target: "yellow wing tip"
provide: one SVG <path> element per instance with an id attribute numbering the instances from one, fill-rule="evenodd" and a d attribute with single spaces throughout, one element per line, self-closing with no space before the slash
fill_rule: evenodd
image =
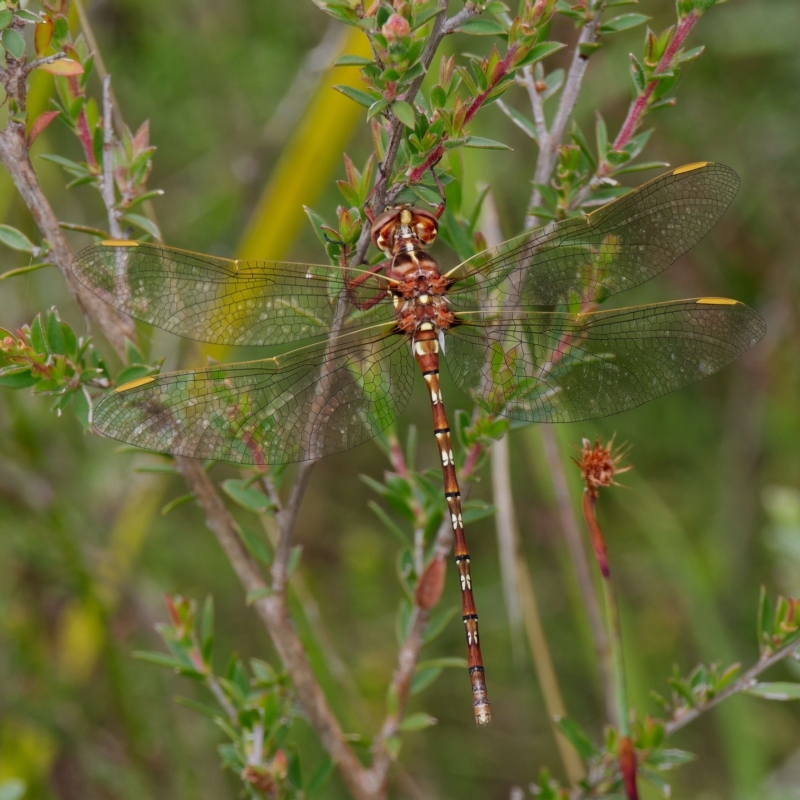
<path id="1" fill-rule="evenodd" d="M 675 176 L 692 171 L 706 167 L 706 166 L 712 162 L 695 162 L 676 168 L 671 175 Z"/>
<path id="2" fill-rule="evenodd" d="M 711 297 L 702 297 L 704 298 L 699 298 L 695 301 L 697 304 L 718 305 L 736 305 L 740 303 L 736 300 L 727 298 Z"/>
<path id="3" fill-rule="evenodd" d="M 116 388 L 114 393 L 121 393 L 136 388 L 154 381 L 155 377 L 144 377 L 126 383 Z"/>
<path id="4" fill-rule="evenodd" d="M 104 246 L 115 247 L 134 247 L 139 245 L 139 242 L 133 240 L 115 239 L 108 239 L 100 242 L 100 244 Z"/>

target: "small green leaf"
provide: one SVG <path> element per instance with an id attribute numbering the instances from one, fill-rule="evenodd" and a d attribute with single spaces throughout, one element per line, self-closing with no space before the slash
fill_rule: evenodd
<path id="1" fill-rule="evenodd" d="M 557 42 L 542 42 L 533 46 L 526 56 L 517 63 L 515 67 L 520 67 L 530 65 L 542 60 L 547 57 L 564 48 L 565 44 Z"/>
<path id="2" fill-rule="evenodd" d="M 117 376 L 117 385 L 120 386 L 143 377 L 146 377 L 152 373 L 152 369 L 150 366 L 142 364 L 134 364 L 123 369 Z"/>
<path id="3" fill-rule="evenodd" d="M 507 32 L 505 27 L 495 20 L 483 17 L 470 17 L 457 28 L 457 32 L 465 33 L 471 35 L 499 35 L 504 36 Z"/>
<path id="4" fill-rule="evenodd" d="M 296 545 L 291 550 L 287 565 L 287 574 L 291 577 L 296 571 L 301 559 L 303 549 L 303 545 Z"/>
<path id="5" fill-rule="evenodd" d="M 537 142 L 537 135 L 535 126 L 532 120 L 527 117 L 512 106 L 510 106 L 499 100 L 498 105 L 505 114 L 522 130 L 533 140 Z"/>
<path id="6" fill-rule="evenodd" d="M 365 66 L 373 63 L 372 59 L 352 54 L 346 54 L 336 59 L 333 66 Z"/>
<path id="7" fill-rule="evenodd" d="M 407 127 L 413 129 L 415 126 L 415 114 L 414 110 L 410 104 L 399 99 L 392 104 L 392 110 L 396 117 Z"/>
<path id="8" fill-rule="evenodd" d="M 266 566 L 270 566 L 272 562 L 272 557 L 262 537 L 258 535 L 245 526 L 237 524 L 236 529 L 238 534 L 249 551 L 254 558 Z"/>
<path id="9" fill-rule="evenodd" d="M 48 262 L 43 262 L 7 271 L 7 272 L 0 274 L 0 280 L 5 280 L 17 276 L 39 270 L 43 268 L 56 266 L 55 264 Z"/>
<path id="10" fill-rule="evenodd" d="M 334 764 L 333 760 L 329 758 L 325 758 L 320 764 L 314 772 L 305 790 L 305 796 L 311 798 L 321 791 L 325 788 L 334 769 Z"/>
<path id="11" fill-rule="evenodd" d="M 221 486 L 227 495 L 238 504 L 244 508 L 259 514 L 267 513 L 274 509 L 274 505 L 268 496 L 251 484 L 250 480 L 233 479 L 229 479 L 222 482 Z"/>
<path id="12" fill-rule="evenodd" d="M 409 691 L 412 696 L 419 693 L 429 686 L 440 676 L 443 671 L 441 667 L 418 668 L 412 680 L 411 686 Z"/>
<path id="13" fill-rule="evenodd" d="M 16 16 L 24 21 L 28 23 L 37 23 L 41 21 L 41 16 L 33 12 L 23 9 L 16 9 Z"/>
<path id="14" fill-rule="evenodd" d="M 452 606 L 448 608 L 439 610 L 433 614 L 423 637 L 426 644 L 431 642 L 442 633 L 450 622 L 460 610 L 460 606 Z"/>
<path id="15" fill-rule="evenodd" d="M 259 589 L 249 591 L 246 595 L 246 603 L 249 607 L 259 600 L 269 596 L 274 592 L 270 587 L 266 586 Z"/>
<path id="16" fill-rule="evenodd" d="M 384 99 L 375 101 L 369 108 L 367 115 L 367 120 L 372 119 L 383 112 L 389 105 L 389 101 Z"/>
<path id="17" fill-rule="evenodd" d="M 28 388 L 38 383 L 40 378 L 33 375 L 30 368 L 22 366 L 12 366 L 0 369 L 0 386 L 16 389 Z"/>
<path id="18" fill-rule="evenodd" d="M 782 682 L 775 682 L 771 683 L 759 683 L 752 687 L 746 690 L 747 693 L 765 699 L 777 701 L 781 701 L 800 700 L 800 684 L 796 683 Z"/>
<path id="19" fill-rule="evenodd" d="M 585 58 L 589 58 L 592 54 L 598 50 L 603 46 L 602 42 L 583 42 L 585 43 L 580 43 L 578 48 L 581 56 Z"/>
<path id="20" fill-rule="evenodd" d="M 152 238 L 159 240 L 161 239 L 161 233 L 156 223 L 144 216 L 138 214 L 128 213 L 123 216 L 121 220 L 129 222 L 132 224 L 148 233 Z"/>
<path id="21" fill-rule="evenodd" d="M 185 671 L 187 666 L 185 662 L 172 656 L 163 653 L 151 651 L 133 651 L 134 658 L 181 672 Z"/>
<path id="22" fill-rule="evenodd" d="M 409 536 L 403 532 L 401 528 L 391 519 L 385 510 L 374 501 L 370 500 L 368 506 L 384 524 L 401 542 L 404 546 L 409 546 L 411 542 Z"/>
<path id="23" fill-rule="evenodd" d="M 186 494 L 176 498 L 162 507 L 160 513 L 161 517 L 165 517 L 177 508 L 193 500 L 195 495 L 191 494 Z"/>
<path id="24" fill-rule="evenodd" d="M 91 430 L 92 422 L 92 406 L 91 399 L 85 386 L 81 390 L 74 393 L 74 407 L 75 413 L 82 427 L 87 431 Z"/>
<path id="25" fill-rule="evenodd" d="M 468 136 L 463 146 L 470 148 L 482 149 L 501 150 L 512 150 L 513 148 L 501 142 L 478 136 Z"/>
<path id="26" fill-rule="evenodd" d="M 381 99 L 380 96 L 374 96 L 358 89 L 349 86 L 341 85 L 337 85 L 332 87 L 358 104 L 368 108 L 377 100 Z"/>
<path id="27" fill-rule="evenodd" d="M 50 347 L 51 352 L 57 355 L 62 355 L 66 353 L 66 344 L 63 333 L 60 320 L 55 312 L 51 311 L 48 315 L 46 324 L 47 328 L 46 334 Z"/>
<path id="28" fill-rule="evenodd" d="M 664 748 L 666 749 L 656 749 L 649 753 L 646 759 L 646 762 L 658 769 L 664 771 L 690 763 L 696 759 L 696 756 L 692 753 L 678 749 Z"/>
<path id="29" fill-rule="evenodd" d="M 409 715 L 403 719 L 399 726 L 399 730 L 405 732 L 409 732 L 422 730 L 437 724 L 438 720 L 426 713 L 422 712 L 417 712 Z"/>
<path id="30" fill-rule="evenodd" d="M 663 162 L 658 161 L 654 162 L 644 162 L 627 165 L 614 171 L 614 175 L 618 175 L 632 173 L 654 169 L 659 169 L 670 166 L 668 162 Z"/>
<path id="31" fill-rule="evenodd" d="M 768 642 L 771 629 L 772 612 L 771 603 L 765 586 L 762 584 L 760 592 L 757 633 L 758 635 L 758 642 L 761 653 L 768 647 Z"/>
<path id="32" fill-rule="evenodd" d="M 584 760 L 588 760 L 595 754 L 595 748 L 589 739 L 577 723 L 566 717 L 561 717 L 556 719 L 556 723 L 563 734 L 573 746 L 580 757 Z"/>
<path id="33" fill-rule="evenodd" d="M 631 29 L 647 22 L 651 18 L 645 15 L 634 13 L 630 13 L 621 15 L 606 21 L 600 27 L 600 31 L 601 35 L 607 35 Z"/>
<path id="34" fill-rule="evenodd" d="M 188 698 L 180 697 L 181 696 L 175 698 L 176 704 L 184 706 L 212 719 L 215 720 L 221 717 L 221 712 L 214 708 Z"/>
<path id="35" fill-rule="evenodd" d="M 23 59 L 25 52 L 25 41 L 21 34 L 15 30 L 10 28 L 5 28 L 0 35 L 0 40 L 10 55 L 17 59 Z"/>
<path id="36" fill-rule="evenodd" d="M 495 506 L 482 500 L 468 500 L 463 505 L 463 522 L 466 524 L 471 524 L 480 520 L 491 516 L 495 514 L 496 510 Z"/>
<path id="37" fill-rule="evenodd" d="M 203 658 L 205 663 L 210 663 L 213 645 L 214 629 L 214 608 L 213 597 L 208 596 L 204 604 L 201 623 L 201 647 Z"/>
<path id="38" fill-rule="evenodd" d="M 20 231 L 8 225 L 0 224 L 0 241 L 6 246 L 18 251 L 32 253 L 34 249 L 33 243 Z"/>
<path id="39" fill-rule="evenodd" d="M 672 796 L 671 788 L 669 784 L 663 776 L 653 770 L 642 766 L 641 771 L 642 776 L 652 784 L 660 793 L 663 797 L 668 798 Z"/>
<path id="40" fill-rule="evenodd" d="M 0 12 L 0 28 L 4 29 L 8 27 L 11 22 L 13 18 L 13 11 L 5 9 Z"/>

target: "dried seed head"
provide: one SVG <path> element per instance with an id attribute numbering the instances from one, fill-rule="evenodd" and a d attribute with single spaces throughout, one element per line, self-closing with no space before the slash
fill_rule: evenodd
<path id="1" fill-rule="evenodd" d="M 582 439 L 582 446 L 579 450 L 580 458 L 572 458 L 581 471 L 584 482 L 589 493 L 592 497 L 596 498 L 599 488 L 614 485 L 620 485 L 614 479 L 616 475 L 632 470 L 632 465 L 620 466 L 620 462 L 628 455 L 630 448 L 623 445 L 614 452 L 614 436 L 604 448 L 597 439 L 593 446 L 587 438 Z"/>

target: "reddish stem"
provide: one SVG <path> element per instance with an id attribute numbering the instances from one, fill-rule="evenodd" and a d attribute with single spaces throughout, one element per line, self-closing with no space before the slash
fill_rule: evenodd
<path id="1" fill-rule="evenodd" d="M 502 78 L 508 73 L 518 50 L 518 46 L 511 46 L 505 56 L 495 67 L 487 89 L 473 98 L 466 111 L 462 125 L 462 130 L 472 119 Z M 409 182 L 414 183 L 420 181 L 427 171 L 441 159 L 445 152 L 444 143 L 449 137 L 445 132 L 440 142 L 428 155 L 423 163 L 409 172 Z"/>
<path id="2" fill-rule="evenodd" d="M 77 120 L 77 129 L 78 137 L 84 150 L 88 163 L 91 169 L 96 170 L 98 166 L 94 153 L 92 137 L 85 110 L 82 108 Z"/>
<path id="3" fill-rule="evenodd" d="M 637 772 L 637 762 L 635 752 L 630 737 L 625 736 L 620 739 L 618 755 L 619 764 L 626 793 L 628 800 L 638 800 L 639 797 L 638 793 L 636 776 Z"/>
<path id="4" fill-rule="evenodd" d="M 638 125 L 658 82 L 652 79 L 631 106 L 627 117 L 613 145 L 614 151 L 620 151 L 630 140 Z M 671 41 L 655 69 L 653 74 L 659 74 L 670 67 L 674 58 L 692 29 L 701 16 L 693 10 L 681 21 Z"/>
<path id="5" fill-rule="evenodd" d="M 583 512 L 589 531 L 592 544 L 603 578 L 607 580 L 610 578 L 610 571 L 608 562 L 606 545 L 602 531 L 597 521 L 595 513 L 595 508 L 596 496 L 586 489 L 583 494 Z"/>
<path id="6" fill-rule="evenodd" d="M 461 471 L 462 480 L 466 480 L 471 476 L 475 469 L 479 458 L 483 451 L 483 447 L 479 442 L 471 447 L 466 457 L 464 465 Z"/>

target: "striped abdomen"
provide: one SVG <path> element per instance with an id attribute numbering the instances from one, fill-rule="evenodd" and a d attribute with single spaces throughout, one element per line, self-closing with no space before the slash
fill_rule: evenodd
<path id="1" fill-rule="evenodd" d="M 442 398 L 439 379 L 439 346 L 437 334 L 433 326 L 424 326 L 415 334 L 413 342 L 414 355 L 421 369 L 429 394 L 433 416 L 434 431 L 442 466 L 445 494 L 454 536 L 454 554 L 460 582 L 462 602 L 462 615 L 467 641 L 469 673 L 472 686 L 474 712 L 477 724 L 484 725 L 491 721 L 491 713 L 485 685 L 484 670 L 479 640 L 478 619 L 471 583 L 470 558 L 463 527 L 461 497 L 454 463 L 450 431 Z"/>

